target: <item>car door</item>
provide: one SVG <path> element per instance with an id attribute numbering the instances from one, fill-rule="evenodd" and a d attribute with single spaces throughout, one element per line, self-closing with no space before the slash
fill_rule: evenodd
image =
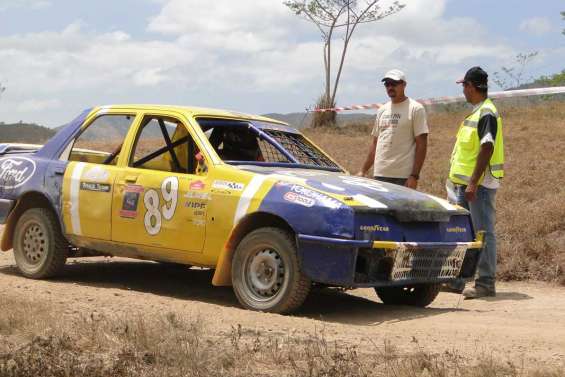
<path id="1" fill-rule="evenodd" d="M 155 253 L 173 260 L 183 260 L 176 251 L 202 253 L 205 238 L 207 209 L 210 198 L 210 183 L 205 171 L 196 173 L 198 162 L 196 156 L 199 150 L 185 123 L 178 118 L 156 114 L 146 114 L 139 124 L 126 166 L 118 173 L 113 197 L 112 240 L 116 242 L 151 247 Z"/>
<path id="2" fill-rule="evenodd" d="M 62 209 L 65 231 L 68 235 L 109 241 L 111 237 L 111 212 L 114 187 L 114 183 L 120 169 L 117 165 L 126 135 L 134 121 L 135 113 L 114 113 L 106 112 L 87 121 L 85 126 L 79 135 L 71 142 L 60 158 L 69 162 L 64 170 L 62 200 Z"/>

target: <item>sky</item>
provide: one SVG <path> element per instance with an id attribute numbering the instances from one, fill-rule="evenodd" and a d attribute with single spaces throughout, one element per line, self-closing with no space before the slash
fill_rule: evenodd
<path id="1" fill-rule="evenodd" d="M 21 121 L 56 127 L 68 122 L 83 110 L 92 106 L 125 103 L 155 103 L 212 107 L 259 114 L 299 112 L 312 107 L 323 88 L 322 39 L 314 26 L 293 14 L 278 0 L 0 0 L 0 84 L 7 89 L 0 95 L 0 121 L 8 123 Z M 337 99 L 339 106 L 386 101 L 386 95 L 380 80 L 387 70 L 397 68 L 407 73 L 408 95 L 417 99 L 460 94 L 462 88 L 454 83 L 470 66 L 481 65 L 488 73 L 501 72 L 501 67 L 514 65 L 518 53 L 539 52 L 526 66 L 525 78 L 553 74 L 565 69 L 565 23 L 559 13 L 565 10 L 564 0 L 516 1 L 512 0 L 400 0 L 406 6 L 401 12 L 378 22 L 359 26 L 354 36 L 347 56 Z M 384 7 L 392 0 L 379 0 Z M 492 90 L 501 89 L 491 82 Z"/>

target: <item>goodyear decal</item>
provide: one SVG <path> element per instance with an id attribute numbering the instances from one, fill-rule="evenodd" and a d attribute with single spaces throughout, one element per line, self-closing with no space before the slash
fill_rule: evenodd
<path id="1" fill-rule="evenodd" d="M 409 240 L 415 242 L 470 242 L 475 238 L 471 228 L 469 215 L 458 215 L 452 216 L 449 222 L 403 222 L 397 221 L 394 217 L 381 214 L 368 214 L 358 214 L 356 217 L 356 238 L 368 240 L 378 240 L 402 242 Z"/>
<path id="2" fill-rule="evenodd" d="M 363 232 L 389 232 L 390 230 L 389 226 L 376 224 L 374 225 L 364 225 L 360 226 L 360 230 Z"/>

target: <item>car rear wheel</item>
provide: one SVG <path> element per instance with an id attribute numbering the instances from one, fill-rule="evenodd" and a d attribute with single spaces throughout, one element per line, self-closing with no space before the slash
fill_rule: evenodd
<path id="1" fill-rule="evenodd" d="M 239 301 L 245 308 L 260 311 L 279 313 L 289 313 L 301 306 L 310 291 L 311 281 L 302 273 L 294 239 L 288 232 L 277 228 L 260 228 L 248 234 L 237 246 L 232 263 L 232 282 L 234 291 Z"/>
<path id="2" fill-rule="evenodd" d="M 395 305 L 405 305 L 423 307 L 427 306 L 436 298 L 439 293 L 441 286 L 440 284 L 414 284 L 416 285 L 411 285 L 395 287 L 380 287 L 374 288 L 377 294 L 384 304 Z"/>
<path id="3" fill-rule="evenodd" d="M 55 276 L 61 272 L 65 264 L 68 253 L 68 244 L 62 234 L 58 220 L 52 211 L 44 208 L 33 208 L 25 211 L 19 219 L 16 225 L 14 236 L 14 255 L 17 267 L 22 274 L 29 278 L 38 279 L 47 278 Z"/>

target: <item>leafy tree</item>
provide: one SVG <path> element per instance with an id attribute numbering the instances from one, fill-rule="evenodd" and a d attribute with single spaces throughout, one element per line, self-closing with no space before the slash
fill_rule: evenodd
<path id="1" fill-rule="evenodd" d="M 493 72 L 493 81 L 504 90 L 520 87 L 528 81 L 532 81 L 534 78 L 525 76 L 526 69 L 529 64 L 538 54 L 537 50 L 536 52 L 524 53 L 520 53 L 515 57 L 513 66 L 506 67 L 506 66 L 500 67 L 504 75 L 499 72 Z"/>
<path id="2" fill-rule="evenodd" d="M 564 70 L 559 73 L 547 76 L 541 76 L 532 83 L 536 86 L 544 87 L 561 86 L 565 86 L 565 70 Z"/>
<path id="3" fill-rule="evenodd" d="M 354 33 L 360 24 L 375 22 L 400 11 L 405 6 L 396 1 L 390 6 L 384 9 L 378 4 L 380 0 L 367 0 L 363 1 L 353 0 L 288 0 L 283 3 L 297 15 L 314 24 L 320 32 L 323 43 L 323 55 L 325 78 L 325 87 L 324 92 L 318 101 L 318 106 L 323 108 L 335 106 L 336 95 L 344 64 L 347 51 Z M 332 83 L 332 41 L 338 36 L 342 36 L 343 40 L 336 73 Z M 326 123 L 335 123 L 335 112 L 317 113 L 318 121 L 314 120 L 313 125 L 322 125 Z"/>

